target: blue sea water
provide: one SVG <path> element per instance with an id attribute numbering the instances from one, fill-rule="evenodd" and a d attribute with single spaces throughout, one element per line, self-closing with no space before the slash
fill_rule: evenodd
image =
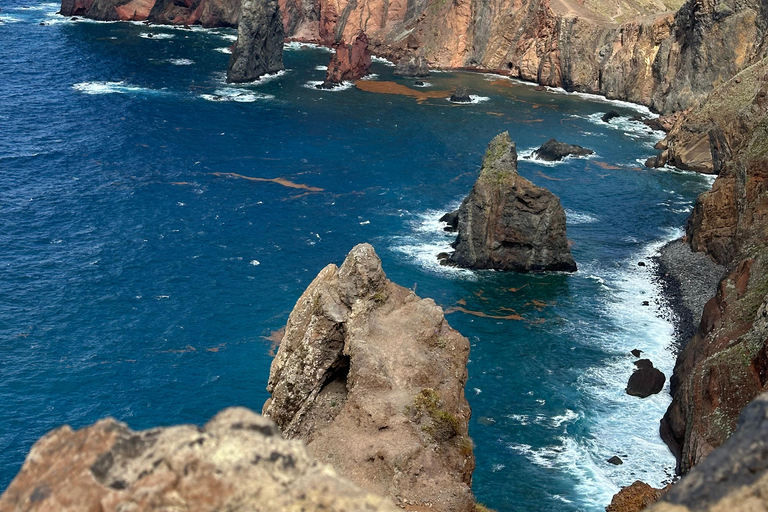
<path id="1" fill-rule="evenodd" d="M 249 86 L 227 86 L 223 77 L 235 31 L 150 27 L 139 24 L 72 21 L 56 16 L 57 4 L 8 0 L 0 8 L 0 244 L 0 490 L 9 484 L 36 438 L 66 422 L 77 429 L 110 414 L 137 429 L 183 422 L 201 424 L 225 406 L 240 405 L 261 410 L 273 347 L 269 335 L 283 326 L 296 299 L 324 265 L 341 262 L 354 243 L 373 243 L 390 278 L 449 309 L 457 305 L 486 317 L 455 310 L 448 321 L 472 341 L 467 396 L 473 410 L 471 429 L 477 462 L 473 488 L 481 502 L 500 511 L 601 511 L 619 487 L 640 479 L 657 486 L 669 478 L 675 461 L 657 435 L 658 422 L 669 401 L 667 392 L 640 401 L 623 392 L 633 366 L 629 350 L 639 347 L 669 377 L 673 364 L 672 333 L 648 259 L 664 242 L 677 237 L 696 196 L 712 183 L 707 177 L 668 169 L 648 170 L 640 165 L 660 135 L 626 119 L 636 108 L 560 91 L 541 92 L 498 76 L 463 73 L 435 73 L 424 90 L 448 90 L 465 83 L 476 96 L 473 105 L 453 105 L 441 96 L 419 103 L 412 98 L 357 90 L 317 91 L 310 84 L 323 78 L 329 51 L 295 44 L 286 46 L 284 74 Z M 551 166 L 521 158 L 520 173 L 562 197 L 579 272 L 573 274 L 523 275 L 450 269 L 438 266 L 436 257 L 451 241 L 437 219 L 456 206 L 473 184 L 484 148 L 494 135 L 508 129 L 522 156 L 551 137 L 595 149 L 596 155 Z M 413 83 L 392 77 L 392 66 L 375 61 L 370 79 Z M 609 126 L 599 119 L 610 108 L 626 116 Z M 306 189 L 246 178 L 285 179 Z M 625 460 L 620 467 L 604 462 L 614 454 Z M 514 311 L 524 320 L 503 319 Z"/>

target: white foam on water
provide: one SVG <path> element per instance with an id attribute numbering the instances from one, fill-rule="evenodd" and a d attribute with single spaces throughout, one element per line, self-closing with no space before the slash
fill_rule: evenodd
<path id="1" fill-rule="evenodd" d="M 566 221 L 568 225 L 573 225 L 593 223 L 599 220 L 598 218 L 590 214 L 566 208 L 565 210 L 566 216 Z"/>
<path id="2" fill-rule="evenodd" d="M 199 97 L 208 101 L 229 101 L 245 103 L 250 103 L 262 100 L 274 99 L 273 95 L 254 92 L 248 89 L 238 88 L 220 88 L 222 89 L 217 89 L 211 94 L 201 94 Z"/>
<path id="3" fill-rule="evenodd" d="M 552 161 L 540 159 L 535 155 L 539 147 L 532 147 L 518 151 L 518 155 L 519 159 L 525 161 L 549 167 L 554 167 L 572 159 L 576 159 L 587 160 L 595 158 L 599 156 L 597 153 L 592 153 L 588 155 L 566 155 L 563 159 L 556 161 Z"/>
<path id="4" fill-rule="evenodd" d="M 176 36 L 174 34 L 162 33 L 153 33 L 143 32 L 139 34 L 139 37 L 147 39 L 152 39 L 165 40 L 172 39 Z"/>
<path id="5" fill-rule="evenodd" d="M 295 51 L 309 49 L 315 49 L 327 52 L 328 53 L 334 53 L 334 49 L 314 43 L 301 42 L 295 41 L 291 41 L 284 44 L 284 50 L 291 51 Z"/>
<path id="6" fill-rule="evenodd" d="M 371 56 L 371 61 L 376 62 L 386 65 L 386 66 L 395 67 L 395 63 L 392 62 L 382 57 L 376 56 Z"/>
<path id="7" fill-rule="evenodd" d="M 648 107 L 622 100 L 609 99 L 601 95 L 578 92 L 568 92 L 561 88 L 545 86 L 546 90 L 553 93 L 571 96 L 576 96 L 580 98 L 595 102 L 606 103 L 633 110 L 652 118 L 657 118 L 660 116 L 652 112 Z"/>
<path id="8" fill-rule="evenodd" d="M 331 89 L 320 89 L 315 87 L 324 83 L 323 81 L 310 81 L 303 84 L 303 87 L 314 90 L 318 91 L 329 92 L 338 92 L 347 90 L 355 86 L 353 82 L 345 81 L 337 85 Z"/>
<path id="9" fill-rule="evenodd" d="M 171 63 L 169 64 L 180 66 L 193 65 L 194 61 L 190 59 L 180 58 L 177 59 L 168 59 L 167 62 Z"/>
<path id="10" fill-rule="evenodd" d="M 368 81 L 375 80 L 380 76 L 377 74 L 369 74 L 364 76 L 359 80 Z"/>
<path id="11" fill-rule="evenodd" d="M 453 104 L 458 105 L 463 105 L 476 104 L 484 102 L 490 100 L 490 97 L 487 97 L 475 95 L 469 95 L 471 101 L 467 102 L 461 102 L 451 101 L 449 96 L 446 100 Z"/>
<path id="12" fill-rule="evenodd" d="M 166 90 L 156 90 L 132 85 L 128 84 L 123 81 L 114 82 L 104 81 L 94 81 L 90 82 L 83 82 L 75 84 L 71 88 L 85 94 L 89 94 L 93 95 L 118 93 L 119 94 L 167 94 Z"/>
<path id="13" fill-rule="evenodd" d="M 5 23 L 18 23 L 24 21 L 21 19 L 13 16 L 5 15 L 0 15 L 0 22 Z"/>
<path id="14" fill-rule="evenodd" d="M 652 149 L 655 144 L 666 136 L 665 132 L 652 129 L 643 123 L 638 121 L 633 121 L 628 117 L 622 116 L 613 118 L 608 122 L 601 121 L 604 113 L 598 112 L 586 116 L 574 115 L 570 117 L 585 119 L 595 125 L 614 130 L 620 131 L 625 135 L 634 139 L 645 139 L 644 145 Z"/>
<path id="15" fill-rule="evenodd" d="M 477 275 L 471 270 L 441 265 L 437 257 L 439 253 L 451 253 L 454 249 L 449 245 L 456 239 L 456 233 L 451 233 L 444 230 L 447 224 L 439 220 L 446 212 L 453 211 L 459 206 L 460 202 L 458 201 L 443 210 L 429 210 L 410 219 L 407 223 L 411 231 L 408 235 L 393 237 L 391 244 L 391 249 L 406 256 L 408 260 L 428 271 L 474 281 Z"/>
<path id="16" fill-rule="evenodd" d="M 319 65 L 315 67 L 315 70 L 322 71 L 327 71 L 328 67 L 327 65 Z"/>
<path id="17" fill-rule="evenodd" d="M 217 35 L 221 38 L 228 41 L 235 42 L 237 39 L 239 37 L 235 34 L 223 34 L 219 33 L 215 35 Z"/>
<path id="18" fill-rule="evenodd" d="M 214 49 L 216 51 L 227 54 L 232 54 L 232 50 L 228 47 L 219 47 Z"/>
<path id="19" fill-rule="evenodd" d="M 417 87 L 431 87 L 433 84 L 429 82 L 423 81 L 422 80 L 420 84 L 418 84 L 414 83 L 414 86 Z"/>

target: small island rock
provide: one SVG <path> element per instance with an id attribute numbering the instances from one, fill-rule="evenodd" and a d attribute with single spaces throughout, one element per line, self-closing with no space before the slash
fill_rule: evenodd
<path id="1" fill-rule="evenodd" d="M 351 81 L 359 79 L 367 75 L 372 62 L 370 50 L 368 50 L 369 40 L 364 32 L 360 32 L 351 45 L 343 41 L 336 46 L 336 50 L 329 63 L 325 80 L 322 85 L 317 87 L 327 89 L 335 87 L 344 81 Z"/>
<path id="2" fill-rule="evenodd" d="M 637 368 L 630 377 L 626 390 L 627 394 L 643 398 L 659 393 L 663 388 L 666 381 L 665 375 L 659 370 L 655 368 L 650 360 L 646 359 L 641 359 L 635 362 Z"/>
<path id="3" fill-rule="evenodd" d="M 467 103 L 471 102 L 471 98 L 466 87 L 462 86 L 458 86 L 453 93 L 450 98 L 451 102 L 463 103 Z"/>
<path id="4" fill-rule="evenodd" d="M 555 139 L 550 139 L 542 145 L 539 149 L 534 152 L 534 156 L 540 160 L 549 161 L 559 161 L 568 156 L 586 156 L 594 153 L 592 150 L 584 148 L 580 146 L 560 142 Z"/>

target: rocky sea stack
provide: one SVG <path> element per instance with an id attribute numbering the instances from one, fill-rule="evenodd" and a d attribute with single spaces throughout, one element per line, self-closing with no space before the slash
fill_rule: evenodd
<path id="1" fill-rule="evenodd" d="M 474 512 L 474 499 L 470 486 L 475 463 L 468 427 L 470 409 L 464 394 L 469 341 L 448 325 L 439 306 L 388 280 L 372 246 L 364 243 L 353 248 L 340 268 L 332 264 L 323 269 L 299 299 L 289 317 L 280 347 L 272 364 L 267 388 L 271 395 L 262 412 L 275 420 L 286 438 L 305 440 L 309 453 L 332 465 L 340 474 L 366 490 L 392 498 L 400 506 L 420 506 L 447 512 Z"/>
<path id="2" fill-rule="evenodd" d="M 238 25 L 238 37 L 231 56 L 227 72 L 227 82 L 234 83 L 249 82 L 269 73 L 274 73 L 283 69 L 283 53 L 284 31 L 278 0 L 243 0 L 240 21 Z"/>
<path id="3" fill-rule="evenodd" d="M 540 160 L 549 161 L 559 161 L 568 156 L 587 156 L 592 154 L 595 152 L 581 146 L 569 144 L 557 141 L 556 139 L 550 139 L 542 145 L 539 149 L 534 152 L 534 156 Z"/>
<path id="4" fill-rule="evenodd" d="M 472 190 L 457 211 L 443 218 L 459 231 L 454 245 L 455 251 L 442 261 L 448 264 L 466 268 L 508 270 L 521 272 L 540 271 L 576 271 L 576 264 L 572 256 L 566 235 L 566 219 L 565 212 L 558 198 L 546 189 L 535 185 L 518 174 L 516 146 L 506 131 L 492 139 L 483 158 L 480 174 Z"/>
<path id="5" fill-rule="evenodd" d="M 160 512 L 172 510 L 192 512 L 217 510 L 285 512 L 303 510 L 394 512 L 400 510 L 388 500 L 365 491 L 338 476 L 332 468 L 313 459 L 301 442 L 284 440 L 273 422 L 245 408 L 229 408 L 219 413 L 202 428 L 190 424 L 135 432 L 114 419 L 105 419 L 75 432 L 67 425 L 48 433 L 33 446 L 21 470 L 0 499 L 0 511 L 58 511 L 62 512 L 107 511 Z"/>
<path id="6" fill-rule="evenodd" d="M 326 89 L 335 87 L 345 81 L 351 81 L 359 79 L 367 75 L 372 62 L 370 52 L 368 49 L 369 39 L 362 31 L 355 39 L 353 43 L 349 44 L 342 42 L 337 46 L 328 66 L 326 77 L 324 83 L 317 87 Z"/>

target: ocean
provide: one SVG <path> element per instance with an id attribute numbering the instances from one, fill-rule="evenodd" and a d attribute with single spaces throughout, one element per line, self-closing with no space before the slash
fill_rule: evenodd
<path id="1" fill-rule="evenodd" d="M 130 23 L 101 23 L 57 17 L 58 4 L 5 0 L 0 17 L 0 243 L 0 404 L 0 489 L 6 488 L 34 442 L 48 431 L 65 423 L 78 428 L 110 415 L 137 429 L 180 423 L 202 424 L 222 408 L 237 404 L 261 410 L 273 349 L 270 335 L 284 326 L 293 304 L 322 267 L 341 260 L 356 243 L 371 242 L 390 279 L 449 309 L 448 322 L 472 341 L 466 393 L 473 411 L 470 429 L 477 459 L 473 488 L 480 502 L 500 511 L 601 511 L 619 487 L 640 479 L 659 487 L 673 475 L 674 459 L 658 436 L 658 423 L 670 400 L 668 390 L 643 400 L 624 393 L 637 348 L 669 377 L 674 363 L 673 327 L 653 277 L 652 255 L 666 242 L 679 236 L 696 196 L 712 184 L 709 177 L 670 169 L 647 170 L 641 164 L 661 135 L 628 119 L 644 108 L 558 90 L 536 91 L 533 86 L 486 73 L 435 72 L 423 89 L 392 75 L 393 66 L 377 58 L 367 79 L 401 84 L 428 96 L 361 91 L 350 84 L 334 91 L 315 90 L 331 55 L 327 49 L 294 43 L 286 45 L 284 72 L 251 85 L 226 85 L 224 75 L 235 30 L 178 29 Z M 488 141 L 506 129 L 518 146 L 521 174 L 561 197 L 579 272 L 529 275 L 445 268 L 435 258 L 453 240 L 438 220 L 470 191 Z M 525 157 L 551 137 L 593 149 L 596 155 L 548 165 Z M 448 92 L 461 83 L 471 89 L 473 103 L 451 105 Z M 612 108 L 624 116 L 606 125 L 599 117 Z M 625 461 L 618 467 L 605 462 L 615 454 Z"/>

